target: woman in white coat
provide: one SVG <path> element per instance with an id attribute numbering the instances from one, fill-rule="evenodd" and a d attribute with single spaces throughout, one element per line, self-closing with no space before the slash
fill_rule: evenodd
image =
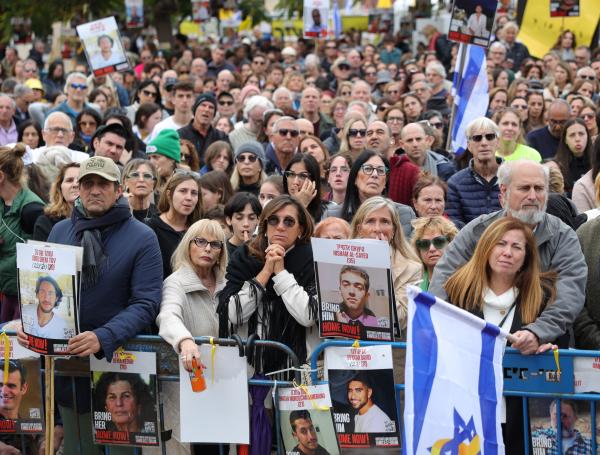
<path id="1" fill-rule="evenodd" d="M 191 225 L 173 255 L 172 260 L 173 273 L 164 280 L 160 312 L 157 318 L 160 336 L 173 347 L 180 356 L 183 364 L 188 371 L 192 371 L 192 360 L 195 356 L 200 362 L 199 346 L 194 342 L 193 337 L 204 336 L 218 336 L 218 318 L 216 312 L 218 302 L 217 295 L 225 286 L 225 273 L 227 262 L 227 250 L 225 246 L 226 237 L 219 223 L 213 220 L 203 219 Z M 179 443 L 179 384 L 173 382 L 163 383 L 164 411 L 167 428 L 173 429 L 173 437 L 167 446 L 167 453 L 189 453 L 189 449 Z M 212 453 L 213 446 L 202 445 L 201 453 Z"/>

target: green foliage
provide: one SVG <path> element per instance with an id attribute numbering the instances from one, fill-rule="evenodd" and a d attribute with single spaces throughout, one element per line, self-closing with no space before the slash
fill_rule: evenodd
<path id="1" fill-rule="evenodd" d="M 263 21 L 269 21 L 270 19 L 266 12 L 264 5 L 264 0 L 241 0 L 238 6 L 241 11 L 244 18 L 251 16 L 253 24 L 258 24 Z"/>
<path id="2" fill-rule="evenodd" d="M 286 11 L 287 18 L 291 18 L 296 11 L 300 17 L 302 17 L 303 11 L 303 0 L 279 0 L 276 6 L 276 9 Z"/>

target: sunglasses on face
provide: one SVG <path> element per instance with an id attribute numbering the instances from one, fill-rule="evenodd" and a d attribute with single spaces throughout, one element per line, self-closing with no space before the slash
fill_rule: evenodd
<path id="1" fill-rule="evenodd" d="M 496 139 L 497 137 L 495 133 L 487 133 L 485 134 L 480 134 L 471 136 L 470 139 L 471 140 L 475 142 L 481 142 L 484 138 L 488 141 L 492 141 Z"/>
<path id="2" fill-rule="evenodd" d="M 284 226 L 288 228 L 293 228 L 296 224 L 296 220 L 293 218 L 288 216 L 281 219 L 277 216 L 276 215 L 272 215 L 267 218 L 267 221 L 268 225 L 273 226 L 273 227 L 278 226 L 283 222 Z"/>
<path id="3" fill-rule="evenodd" d="M 209 241 L 203 238 L 197 237 L 191 240 L 191 242 L 195 244 L 197 247 L 202 248 L 206 248 L 207 245 L 210 245 L 210 249 L 217 250 L 221 250 L 223 246 L 223 242 L 219 241 Z"/>
<path id="4" fill-rule="evenodd" d="M 350 130 L 349 128 L 348 135 L 350 137 L 356 137 L 360 135 L 361 137 L 365 137 L 367 132 L 367 130 L 365 129 L 357 129 L 351 128 Z"/>
<path id="5" fill-rule="evenodd" d="M 448 240 L 447 236 L 439 236 L 432 239 L 424 239 L 416 240 L 415 244 L 418 249 L 422 251 L 426 251 L 430 249 L 432 243 L 435 249 L 440 250 L 444 248 L 448 244 Z"/>
<path id="6" fill-rule="evenodd" d="M 443 122 L 429 122 L 429 124 L 430 126 L 439 130 L 442 130 L 444 126 Z"/>
<path id="7" fill-rule="evenodd" d="M 279 128 L 278 133 L 281 137 L 285 137 L 289 135 L 294 138 L 299 136 L 299 131 L 297 130 L 284 129 L 280 129 Z"/>
<path id="8" fill-rule="evenodd" d="M 86 84 L 82 84 L 72 83 L 70 84 L 71 88 L 72 88 L 76 90 L 78 89 L 82 90 L 86 90 L 87 89 L 87 85 Z"/>
<path id="9" fill-rule="evenodd" d="M 234 102 L 232 101 L 226 100 L 228 101 L 221 101 L 223 100 L 219 101 L 219 105 L 224 106 L 230 106 L 234 104 Z"/>
<path id="10" fill-rule="evenodd" d="M 340 65 L 337 67 L 341 70 L 345 71 L 350 70 L 350 66 L 348 65 L 342 64 L 344 65 Z"/>
<path id="11" fill-rule="evenodd" d="M 150 96 L 155 97 L 157 96 L 157 93 L 152 91 L 150 91 L 143 89 L 142 92 L 143 95 L 150 97 Z"/>
<path id="12" fill-rule="evenodd" d="M 592 75 L 582 75 L 578 77 L 582 78 L 581 79 L 593 81 L 597 78 L 596 77 Z"/>
<path id="13" fill-rule="evenodd" d="M 254 163 L 256 162 L 258 158 L 256 155 L 252 154 L 246 154 L 242 155 L 238 155 L 240 156 L 236 157 L 236 161 L 239 163 L 246 162 Z"/>

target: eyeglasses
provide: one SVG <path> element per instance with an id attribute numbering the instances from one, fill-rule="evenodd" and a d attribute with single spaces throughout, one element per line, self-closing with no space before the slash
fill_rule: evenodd
<path id="1" fill-rule="evenodd" d="M 272 215 L 267 218 L 267 221 L 268 225 L 275 227 L 280 225 L 282 221 L 284 225 L 284 226 L 288 228 L 292 228 L 296 225 L 296 221 L 294 218 L 287 216 L 282 219 L 275 215 Z"/>
<path id="2" fill-rule="evenodd" d="M 350 130 L 349 128 L 348 135 L 350 137 L 356 137 L 360 135 L 360 136 L 365 137 L 367 132 L 367 130 L 365 129 L 357 129 L 351 128 Z"/>
<path id="3" fill-rule="evenodd" d="M 346 166 L 342 166 L 340 167 L 330 167 L 329 169 L 329 173 L 334 174 L 338 172 L 343 173 L 348 173 L 350 172 L 350 168 Z"/>
<path id="4" fill-rule="evenodd" d="M 252 154 L 242 154 L 236 157 L 236 162 L 240 163 L 245 162 L 255 163 L 256 162 L 258 158 L 256 155 Z"/>
<path id="5" fill-rule="evenodd" d="M 563 120 L 549 119 L 549 123 L 553 125 L 564 125 L 567 121 L 568 119 Z"/>
<path id="6" fill-rule="evenodd" d="M 285 176 L 286 176 L 288 180 L 293 179 L 297 179 L 301 181 L 304 181 L 311 178 L 310 174 L 306 173 L 296 173 L 292 171 L 285 171 Z"/>
<path id="7" fill-rule="evenodd" d="M 299 131 L 297 130 L 284 129 L 280 129 L 279 128 L 278 133 L 281 137 L 285 137 L 289 135 L 294 138 L 299 136 Z"/>
<path id="8" fill-rule="evenodd" d="M 151 97 L 149 96 L 155 97 L 157 96 L 157 92 L 145 90 L 146 89 L 142 89 L 141 93 L 142 92 L 145 96 Z"/>
<path id="9" fill-rule="evenodd" d="M 86 84 L 82 84 L 72 83 L 70 84 L 71 88 L 72 88 L 76 90 L 78 89 L 82 90 L 86 90 L 87 89 L 87 85 Z"/>
<path id="10" fill-rule="evenodd" d="M 225 106 L 230 106 L 234 104 L 234 101 L 223 101 L 221 99 L 218 103 L 220 104 L 218 105 Z"/>
<path id="11" fill-rule="evenodd" d="M 369 175 L 369 176 L 373 174 L 373 172 L 376 172 L 377 176 L 382 176 L 386 175 L 388 171 L 387 167 L 383 166 L 378 166 L 376 167 L 368 164 L 364 164 L 360 167 L 364 174 Z"/>
<path id="12" fill-rule="evenodd" d="M 367 72 L 366 71 L 365 76 L 376 76 L 377 73 L 375 72 Z"/>
<path id="13" fill-rule="evenodd" d="M 46 131 L 52 134 L 60 134 L 58 133 L 65 135 L 72 133 L 72 131 L 73 130 L 59 127 L 50 127 L 45 130 Z"/>
<path id="14" fill-rule="evenodd" d="M 398 90 L 387 90 L 386 93 L 389 94 L 398 94 L 401 92 Z"/>
<path id="15" fill-rule="evenodd" d="M 197 247 L 202 248 L 206 248 L 207 245 L 210 245 L 210 248 L 216 250 L 221 250 L 223 247 L 223 242 L 221 241 L 209 241 L 203 238 L 197 237 L 193 239 L 192 238 L 191 243 L 194 243 Z"/>
<path id="16" fill-rule="evenodd" d="M 155 180 L 156 178 L 150 173 L 141 173 L 137 171 L 133 171 L 135 172 L 131 172 L 128 176 L 128 178 L 139 179 L 141 175 L 142 178 L 143 177 L 144 180 Z"/>
<path id="17" fill-rule="evenodd" d="M 595 115 L 591 113 L 586 113 L 588 114 L 583 114 L 580 116 L 584 119 L 591 119 L 595 118 Z"/>
<path id="18" fill-rule="evenodd" d="M 416 240 L 415 244 L 418 249 L 422 251 L 426 251 L 430 249 L 432 243 L 435 249 L 440 250 L 444 248 L 448 244 L 448 240 L 447 236 L 439 236 L 432 239 L 424 239 Z"/>
<path id="19" fill-rule="evenodd" d="M 497 135 L 494 133 L 485 133 L 487 134 L 482 134 L 472 135 L 469 139 L 475 142 L 481 142 L 484 138 L 488 141 L 492 141 L 496 139 Z"/>

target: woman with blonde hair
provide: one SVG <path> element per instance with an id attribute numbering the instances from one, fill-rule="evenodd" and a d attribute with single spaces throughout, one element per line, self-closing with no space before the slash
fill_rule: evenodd
<path id="1" fill-rule="evenodd" d="M 421 290 L 428 291 L 430 278 L 433 274 L 434 268 L 437 263 L 441 258 L 447 246 L 454 238 L 458 234 L 458 230 L 452 222 L 443 216 L 435 216 L 431 217 L 418 218 L 413 221 L 413 228 L 412 245 L 415 252 L 420 258 L 423 268 L 423 279 L 421 283 Z"/>
<path id="2" fill-rule="evenodd" d="M 192 362 L 194 358 L 200 363 L 200 350 L 193 338 L 201 336 L 218 336 L 219 321 L 215 308 L 217 295 L 225 286 L 225 273 L 228 260 L 227 250 L 225 246 L 226 236 L 219 223 L 213 220 L 203 219 L 192 224 L 184 236 L 174 253 L 171 261 L 173 273 L 164 280 L 159 314 L 156 321 L 159 329 L 159 335 L 179 354 L 184 366 L 188 371 L 192 371 Z M 165 420 L 174 430 L 172 439 L 167 442 L 167 452 L 171 454 L 176 453 L 189 453 L 189 448 L 180 443 L 179 424 L 179 384 L 172 382 L 163 384 L 164 400 L 163 406 Z M 213 452 L 211 448 L 201 453 L 218 453 L 218 449 Z"/>
<path id="3" fill-rule="evenodd" d="M 387 241 L 390 245 L 391 251 L 391 269 L 399 324 L 401 329 L 406 328 L 407 309 L 408 301 L 405 287 L 409 284 L 418 285 L 422 277 L 422 267 L 419 259 L 405 238 L 402 226 L 394 202 L 389 199 L 379 196 L 374 196 L 364 201 L 357 210 L 352 220 L 351 227 L 351 238 L 368 238 Z"/>
<path id="4" fill-rule="evenodd" d="M 366 118 L 362 114 L 355 112 L 351 112 L 346 114 L 344 122 L 344 126 L 342 130 L 340 146 L 338 153 L 349 155 L 353 161 L 366 149 L 366 132 L 368 123 Z"/>
<path id="5" fill-rule="evenodd" d="M 73 208 L 74 202 L 79 195 L 79 187 L 78 182 L 80 163 L 68 163 L 60 168 L 59 172 L 51 186 L 50 191 L 50 202 L 44 209 L 44 213 L 37 218 L 33 232 L 33 240 L 46 241 L 54 225 L 60 221 L 71 216 Z"/>
<path id="6" fill-rule="evenodd" d="M 528 159 L 540 163 L 543 159 L 538 151 L 526 145 L 522 118 L 517 110 L 511 107 L 507 107 L 498 111 L 493 115 L 492 120 L 497 124 L 500 131 L 500 137 L 498 143 L 498 148 L 495 155 L 502 157 L 505 161 L 512 160 Z"/>

